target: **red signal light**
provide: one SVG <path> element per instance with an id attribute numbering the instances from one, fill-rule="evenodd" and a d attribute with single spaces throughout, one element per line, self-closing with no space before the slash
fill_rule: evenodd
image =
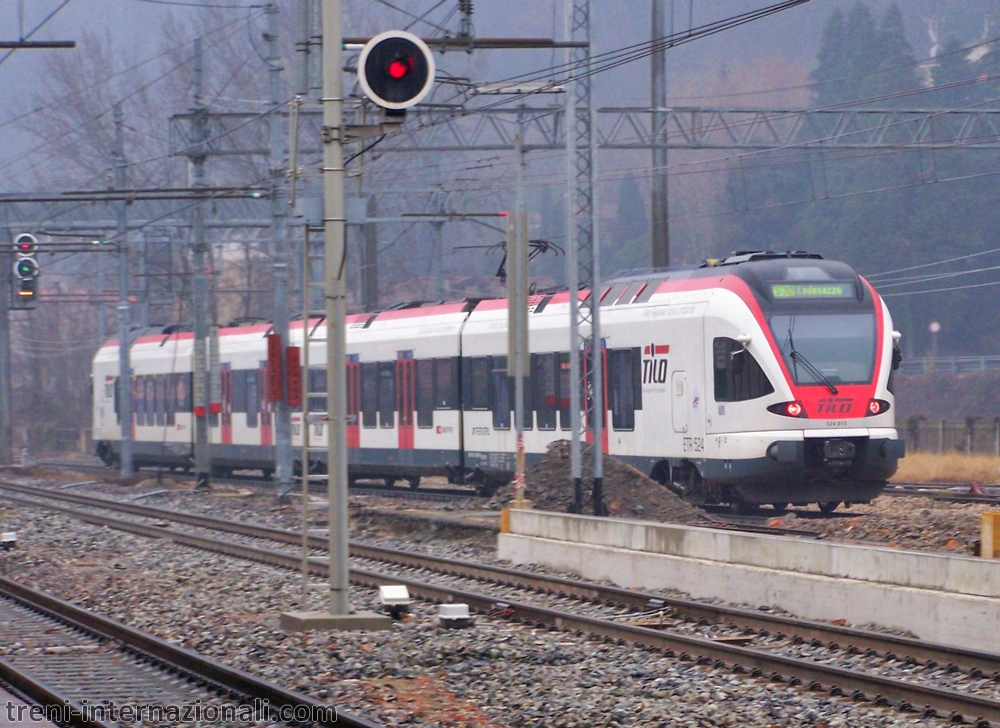
<path id="1" fill-rule="evenodd" d="M 786 405 L 786 415 L 793 417 L 800 417 L 803 411 L 802 405 L 798 402 L 791 402 Z"/>
<path id="2" fill-rule="evenodd" d="M 388 71 L 389 77 L 397 81 L 403 78 L 412 71 L 413 61 L 412 57 L 408 56 L 401 59 L 394 60 L 389 64 Z"/>

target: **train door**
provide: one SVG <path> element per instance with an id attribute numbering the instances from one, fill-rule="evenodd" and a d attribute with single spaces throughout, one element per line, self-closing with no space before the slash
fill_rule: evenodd
<path id="1" fill-rule="evenodd" d="M 262 384 L 258 387 L 258 407 L 260 414 L 261 445 L 274 445 L 272 423 L 272 404 L 268 401 L 266 384 L 267 380 L 267 361 L 261 361 L 258 371 L 258 376 L 257 381 Z"/>
<path id="2" fill-rule="evenodd" d="M 415 394 L 414 361 L 412 357 L 412 352 L 401 352 L 397 360 L 396 365 L 398 428 L 398 449 L 403 450 L 412 450 L 414 446 L 414 426 Z"/>
<path id="3" fill-rule="evenodd" d="M 347 362 L 347 444 L 349 448 L 360 448 L 360 416 L 361 408 L 360 404 L 361 392 L 361 365 L 355 360 Z"/>
<path id="4" fill-rule="evenodd" d="M 233 384 L 231 363 L 221 363 L 221 370 L 222 407 L 221 416 L 221 438 L 222 444 L 232 444 L 233 439 L 232 422 L 233 400 Z"/>
<path id="5" fill-rule="evenodd" d="M 673 428 L 676 433 L 687 433 L 689 428 L 689 406 L 688 379 L 685 371 L 674 371 L 671 377 L 671 384 L 672 400 L 671 404 Z"/>

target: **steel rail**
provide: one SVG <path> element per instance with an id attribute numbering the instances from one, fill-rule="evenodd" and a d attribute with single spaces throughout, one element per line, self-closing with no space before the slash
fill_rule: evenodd
<path id="1" fill-rule="evenodd" d="M 922 704 L 925 716 L 947 714 L 954 722 L 961 722 L 972 715 L 977 726 L 1000 725 L 1000 701 L 947 689 L 925 686 L 769 652 L 602 619 L 573 614 L 538 606 L 504 600 L 473 592 L 432 584 L 408 577 L 378 573 L 364 569 L 351 569 L 351 578 L 358 583 L 375 587 L 393 584 L 405 584 L 413 595 L 439 602 L 461 601 L 478 610 L 488 612 L 498 610 L 524 621 L 654 648 L 684 659 L 697 655 L 699 662 L 750 674 L 792 684 L 807 683 L 811 689 L 828 691 L 833 695 L 851 694 L 856 700 L 869 700 L 877 704 L 892 704 L 904 712 Z M 158 527 L 47 505 L 51 508 L 92 523 L 155 538 L 162 538 L 209 551 L 295 570 L 301 569 L 302 562 L 299 555 L 240 545 Z M 928 650 L 943 650 L 946 655 L 966 654 L 988 661 L 983 665 L 996 666 L 998 657 L 933 645 L 923 645 Z M 326 577 L 328 567 L 325 559 L 311 558 L 308 565 L 311 573 Z M 846 629 L 872 639 L 885 638 L 921 646 L 919 641 Z M 577 583 L 581 587 L 592 589 L 600 595 L 607 587 Z M 712 613 L 716 608 L 711 605 L 698 605 Z M 758 619 L 770 619 L 775 615 L 753 615 Z M 814 627 L 826 629 L 825 625 L 813 623 Z M 497 567 L 476 567 L 490 571 Z"/>
<path id="2" fill-rule="evenodd" d="M 661 604 L 680 617 L 698 621 L 723 622 L 758 633 L 791 635 L 815 646 L 843 647 L 849 652 L 873 653 L 887 657 L 908 658 L 919 664 L 953 665 L 966 672 L 977 672 L 1000 680 L 1000 655 L 926 642 L 918 639 L 722 605 L 718 605 L 561 577 L 543 575 L 516 569 L 351 542 L 351 552 L 353 556 L 526 588 L 542 592 L 555 593 L 589 601 L 623 605 L 643 610 L 652 602 Z M 52 498 L 86 506 L 109 509 L 152 519 L 172 521 L 192 526 L 299 546 L 302 542 L 301 532 L 249 524 L 237 523 L 195 514 L 42 489 L 0 481 L 0 488 L 37 496 Z M 327 541 L 319 536 L 309 536 L 309 547 L 326 551 Z M 168 533 L 161 527 L 154 527 L 151 534 L 163 537 Z M 80 513 L 66 508 L 65 514 L 75 516 Z"/>
<path id="3" fill-rule="evenodd" d="M 312 715 L 322 715 L 333 708 L 309 696 L 280 686 L 186 648 L 174 644 L 25 585 L 0 575 L 0 595 L 7 597 L 78 629 L 118 642 L 128 648 L 239 695 L 266 700 L 272 705 L 304 706 L 310 709 Z M 384 726 L 353 714 L 337 710 L 333 721 L 321 721 L 322 725 L 349 726 L 353 728 L 385 728 Z M 58 698 L 53 694 L 45 700 Z"/>
<path id="4" fill-rule="evenodd" d="M 92 718 L 85 713 L 77 702 L 34 677 L 30 672 L 20 669 L 4 658 L 0 658 L 0 679 L 12 686 L 40 706 L 57 706 L 69 712 L 69 724 L 81 728 L 118 728 L 118 724 L 113 724 Z"/>

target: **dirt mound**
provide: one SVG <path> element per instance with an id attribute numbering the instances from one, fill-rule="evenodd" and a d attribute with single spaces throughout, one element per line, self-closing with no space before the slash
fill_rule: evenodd
<path id="1" fill-rule="evenodd" d="M 669 490 L 633 467 L 605 454 L 603 488 L 605 504 L 611 516 L 689 525 L 706 525 L 707 519 L 702 512 L 684 502 Z M 527 488 L 526 496 L 537 509 L 559 512 L 567 512 L 573 500 L 573 489 L 570 477 L 571 466 L 570 441 L 558 441 L 551 444 L 545 457 L 526 473 Z M 585 477 L 583 482 L 584 514 L 593 514 L 592 491 L 592 478 Z M 509 483 L 498 490 L 493 500 L 500 503 L 506 503 L 514 498 L 513 486 Z M 589 457 L 584 455 L 584 474 L 591 470 Z"/>

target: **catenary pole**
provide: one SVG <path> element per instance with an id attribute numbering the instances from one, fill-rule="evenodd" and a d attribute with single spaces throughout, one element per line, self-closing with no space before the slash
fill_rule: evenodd
<path id="1" fill-rule="evenodd" d="M 9 227 L 2 236 L 3 248 L 0 252 L 0 464 L 8 464 L 13 462 L 12 400 L 12 380 L 10 338 L 10 309 L 12 292 L 11 287 L 12 282 L 10 273 L 13 264 L 11 255 L 12 239 Z"/>
<path id="2" fill-rule="evenodd" d="M 120 473 L 123 478 L 133 475 L 133 452 L 132 431 L 133 419 L 131 366 L 130 361 L 130 334 L 131 314 L 129 296 L 129 275 L 127 211 L 126 201 L 117 203 L 117 240 L 119 287 L 119 295 L 117 308 L 118 322 L 119 356 L 118 398 L 121 429 Z M 115 144 L 114 152 L 115 164 L 114 181 L 115 189 L 127 189 L 127 170 L 124 149 L 124 117 L 122 107 L 120 103 L 114 106 Z"/>
<path id="3" fill-rule="evenodd" d="M 287 141 L 285 125 L 280 113 L 282 107 L 282 78 L 283 68 L 278 46 L 278 5 L 273 2 L 267 4 L 268 32 L 269 102 L 271 109 L 269 144 L 270 150 L 271 200 L 273 249 L 274 310 L 273 331 L 280 336 L 283 347 L 289 345 L 289 244 L 286 225 L 287 203 L 285 194 L 284 153 Z M 282 376 L 282 397 L 273 404 L 276 449 L 275 454 L 275 477 L 278 493 L 283 494 L 291 489 L 293 461 L 290 414 L 284 380 Z"/>
<path id="4" fill-rule="evenodd" d="M 570 510 L 575 513 L 581 513 L 583 500 L 582 480 L 581 411 L 581 394 L 579 384 L 581 380 L 579 322 L 579 262 L 577 242 L 576 201 L 576 177 L 577 159 L 576 136 L 574 126 L 576 118 L 576 86 L 575 73 L 571 70 L 566 83 L 566 110 L 567 214 L 566 219 L 567 285 L 569 290 L 570 318 L 568 349 L 569 353 L 570 375 L 569 409 L 571 436 L 571 479 L 573 487 L 573 500 Z M 566 39 L 572 41 L 574 33 L 575 0 L 566 0 Z M 577 54 L 573 49 L 567 49 L 567 67 L 571 68 Z"/>
<path id="5" fill-rule="evenodd" d="M 668 188 L 667 114 L 666 50 L 664 40 L 667 36 L 666 27 L 666 0 L 652 0 L 652 13 L 651 96 L 651 135 L 654 142 L 652 154 L 651 203 L 651 261 L 653 267 L 664 268 L 669 266 L 669 221 Z"/>
<path id="6" fill-rule="evenodd" d="M 194 445 L 196 489 L 205 490 L 210 489 L 211 473 L 211 458 L 209 440 L 208 310 L 209 272 L 202 203 L 194 206 L 192 224 L 194 281 L 193 300 L 194 335 L 195 341 L 193 374 L 195 437 Z M 195 38 L 194 93 L 192 110 L 193 120 L 193 146 L 189 152 L 192 168 L 191 187 L 205 186 L 205 164 L 207 153 L 205 148 L 207 111 L 204 105 L 203 88 L 203 59 L 201 38 Z"/>
<path id="7" fill-rule="evenodd" d="M 324 214 L 327 329 L 327 373 L 329 429 L 328 448 L 328 467 L 330 614 L 347 616 L 351 611 L 349 589 L 347 488 L 346 393 L 345 361 L 346 347 L 346 225 L 344 203 L 343 110 L 342 0 L 323 0 L 322 12 L 323 122 L 324 153 L 323 166 L 325 209 Z"/>

